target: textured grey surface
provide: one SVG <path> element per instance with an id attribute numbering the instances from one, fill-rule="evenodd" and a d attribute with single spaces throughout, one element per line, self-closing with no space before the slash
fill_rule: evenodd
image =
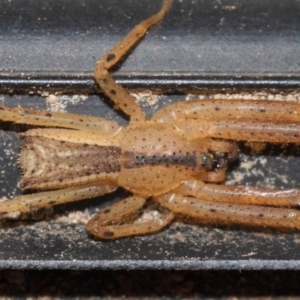
<path id="1" fill-rule="evenodd" d="M 148 236 L 128 238 L 109 242 L 98 241 L 89 236 L 85 230 L 84 222 L 92 215 L 95 210 L 119 199 L 124 196 L 124 190 L 105 197 L 61 206 L 43 220 L 32 222 L 20 220 L 2 223 L 0 246 L 0 268 L 67 269 L 300 269 L 299 257 L 300 249 L 298 232 L 283 232 L 274 230 L 232 227 L 206 227 L 189 224 L 183 225 L 176 223 L 160 233 Z M 239 164 L 233 166 L 228 178 L 228 183 L 281 188 L 288 187 L 299 187 L 299 149 L 292 145 L 284 147 L 280 146 L 269 146 L 258 156 L 252 155 L 248 147 L 243 146 Z M 3 124 L 5 131 L 1 131 L 1 184 L 2 196 L 12 197 L 20 192 L 16 187 L 18 179 L 17 155 L 18 151 L 18 136 L 11 130 L 21 131 L 25 129 L 21 126 Z M 99 96 L 80 97 L 74 106 L 74 96 L 55 97 L 56 103 L 63 105 L 68 112 L 98 115 L 117 120 L 122 124 L 126 124 L 125 120 L 109 107 L 106 102 L 99 101 Z M 44 108 L 48 98 L 33 96 L 11 96 L 3 95 L 2 99 L 5 104 Z M 178 98 L 180 96 L 164 97 L 153 107 L 144 102 L 143 107 L 149 114 L 155 109 Z"/>
<path id="2" fill-rule="evenodd" d="M 96 241 L 86 233 L 84 223 L 95 210 L 119 199 L 124 196 L 124 190 L 105 197 L 58 207 L 44 219 L 33 222 L 23 221 L 1 222 L 0 268 L 33 269 L 242 269 L 300 269 L 299 233 L 235 227 L 208 227 L 174 224 L 164 231 L 156 235 L 129 238 L 110 242 Z M 284 1 L 176 1 L 162 25 L 155 27 L 124 62 L 119 70 L 134 75 L 138 72 L 154 74 L 158 72 L 189 73 L 210 73 L 223 74 L 229 72 L 237 75 L 255 73 L 258 80 L 262 74 L 271 73 L 285 77 L 288 86 L 290 73 L 295 73 L 299 78 L 299 37 L 297 33 L 299 1 Z M 65 1 L 44 1 L 41 6 L 34 1 L 26 1 L 26 6 L 20 1 L 2 2 L 0 22 L 1 53 L 0 71 L 5 72 L 66 72 L 77 73 L 82 71 L 91 72 L 97 59 L 139 21 L 160 8 L 160 1 L 146 1 L 147 7 L 139 1 Z M 228 183 L 281 188 L 299 188 L 299 149 L 294 146 L 269 146 L 257 156 L 251 155 L 251 149 L 242 145 L 242 153 L 239 164 L 233 166 L 228 178 Z M 116 120 L 122 125 L 126 125 L 126 118 L 115 111 L 109 101 L 102 101 L 101 96 L 93 95 L 88 96 L 66 95 L 58 97 L 45 93 L 43 97 L 34 95 L 0 95 L 0 103 L 12 106 L 21 105 L 27 107 L 43 109 L 56 105 L 68 112 L 94 115 Z M 13 197 L 21 192 L 17 187 L 19 170 L 17 164 L 18 138 L 15 132 L 25 130 L 22 126 L 2 124 L 0 166 L 1 197 Z M 160 107 L 187 97 L 183 95 L 162 96 L 158 98 L 150 94 L 141 103 L 149 116 Z M 277 96 L 286 99 L 284 90 Z"/>
<path id="3" fill-rule="evenodd" d="M 122 66 L 121 71 L 138 72 L 187 72 L 282 73 L 299 72 L 300 67 L 298 54 L 300 50 L 299 23 L 299 14 L 300 4 L 299 0 L 238 1 L 234 0 L 210 1 L 202 0 L 175 1 L 171 9 L 161 26 L 156 26 L 146 38 L 133 52 Z M 26 1 L 26 6 L 22 0 L 7 1 L 1 0 L 0 22 L 1 54 L 0 70 L 13 71 L 89 71 L 93 69 L 97 59 L 117 42 L 136 24 L 158 10 L 161 6 L 162 0 L 143 1 L 133 0 L 119 1 L 91 0 L 75 1 L 65 0 L 61 1 L 49 0 L 38 3 L 34 0 Z"/>

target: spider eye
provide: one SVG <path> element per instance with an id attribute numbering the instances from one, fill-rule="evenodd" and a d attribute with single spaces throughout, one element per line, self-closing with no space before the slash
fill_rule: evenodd
<path id="1" fill-rule="evenodd" d="M 216 151 L 212 151 L 211 153 L 213 156 L 213 167 L 215 170 L 222 169 L 226 169 L 228 165 L 228 153 L 225 153 Z"/>
<path id="2" fill-rule="evenodd" d="M 203 153 L 201 154 L 202 162 L 202 167 L 206 170 L 211 170 L 213 167 L 213 161 L 214 159 L 212 154 L 210 153 Z"/>

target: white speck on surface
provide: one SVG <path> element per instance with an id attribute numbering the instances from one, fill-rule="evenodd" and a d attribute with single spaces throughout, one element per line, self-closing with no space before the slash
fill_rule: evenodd
<path id="1" fill-rule="evenodd" d="M 151 91 L 144 91 L 146 92 L 135 93 L 131 93 L 131 95 L 135 100 L 138 103 L 146 104 L 148 106 L 154 106 L 159 100 L 159 99 L 164 96 L 160 96 L 155 94 Z"/>
<path id="2" fill-rule="evenodd" d="M 260 92 L 255 92 L 251 93 L 247 92 L 241 93 L 229 93 L 207 94 L 187 94 L 185 98 L 186 101 L 192 100 L 213 99 L 230 99 L 257 100 L 266 100 L 283 101 L 287 101 L 300 102 L 300 93 L 299 91 L 295 91 L 288 93 L 290 94 L 280 93 L 271 93 L 264 91 Z"/>
<path id="3" fill-rule="evenodd" d="M 66 110 L 65 110 L 67 106 L 72 105 L 74 106 L 79 104 L 87 99 L 87 95 L 57 95 L 51 94 L 46 97 L 46 102 L 47 110 L 55 112 L 66 112 Z"/>

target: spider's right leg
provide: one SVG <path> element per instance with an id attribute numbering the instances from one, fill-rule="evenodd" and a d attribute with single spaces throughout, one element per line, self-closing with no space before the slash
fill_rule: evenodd
<path id="1" fill-rule="evenodd" d="M 130 121 L 132 122 L 145 120 L 145 115 L 144 113 L 128 92 L 115 82 L 113 78 L 109 75 L 108 70 L 110 68 L 114 65 L 143 37 L 149 28 L 160 21 L 165 15 L 172 3 L 172 0 L 165 0 L 165 3 L 159 12 L 147 19 L 143 21 L 132 29 L 123 40 L 107 53 L 98 61 L 94 74 L 95 79 L 105 94 L 123 111 L 130 116 Z"/>
<path id="2" fill-rule="evenodd" d="M 206 222 L 215 222 L 229 224 L 241 224 L 246 225 L 278 228 L 293 229 L 300 229 L 300 213 L 298 210 L 285 208 L 269 207 L 258 205 L 237 204 L 208 201 L 175 193 L 169 193 L 164 195 L 156 197 L 155 198 L 161 205 L 171 210 L 175 214 L 180 214 L 193 219 L 201 223 Z"/>
<path id="3" fill-rule="evenodd" d="M 125 199 L 113 205 L 98 212 L 87 224 L 87 230 L 96 237 L 103 239 L 112 239 L 129 236 L 152 233 L 160 230 L 171 222 L 174 216 L 172 212 L 168 211 L 163 212 L 160 216 L 154 219 L 131 223 L 133 216 L 136 220 L 138 211 L 144 206 L 146 199 L 142 197 L 133 196 Z"/>
<path id="4" fill-rule="evenodd" d="M 300 190 L 294 189 L 278 190 L 265 188 L 225 185 L 206 183 L 199 180 L 186 180 L 172 192 L 188 196 L 192 196 L 198 199 L 208 201 L 235 204 L 246 204 L 266 206 L 273 206 L 298 207 L 300 204 Z"/>
<path id="5" fill-rule="evenodd" d="M 101 118 L 96 117 L 64 113 L 34 110 L 21 107 L 16 107 L 12 108 L 4 106 L 0 106 L 0 120 L 18 123 L 34 125 L 39 126 L 54 127 L 58 127 L 81 130 L 82 131 L 106 135 L 113 136 L 120 130 L 120 126 L 115 122 Z"/>

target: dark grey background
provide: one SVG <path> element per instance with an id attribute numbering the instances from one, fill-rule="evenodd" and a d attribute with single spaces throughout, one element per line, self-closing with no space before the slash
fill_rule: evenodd
<path id="1" fill-rule="evenodd" d="M 169 13 L 159 26 L 154 27 L 143 43 L 139 45 L 122 65 L 121 70 L 131 72 L 173 72 L 260 73 L 288 73 L 299 72 L 300 65 L 299 58 L 300 45 L 299 26 L 299 0 L 278 1 L 236 1 L 232 0 L 212 1 L 203 0 L 189 1 L 175 1 Z M 72 72 L 91 71 L 100 56 L 114 45 L 135 25 L 158 10 L 161 6 L 162 0 L 144 1 L 131 0 L 121 1 L 88 0 L 80 1 L 62 0 L 64 1 L 48 0 L 43 2 L 15 0 L 16 1 L 1 1 L 0 26 L 1 55 L 0 70 L 7 71 L 68 71 Z"/>

